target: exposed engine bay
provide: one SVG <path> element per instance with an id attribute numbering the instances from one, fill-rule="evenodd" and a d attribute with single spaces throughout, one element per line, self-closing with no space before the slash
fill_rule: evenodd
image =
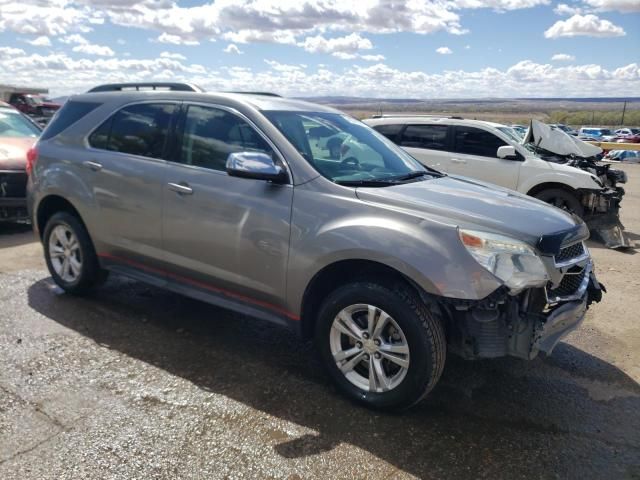
<path id="1" fill-rule="evenodd" d="M 582 141 L 558 129 L 553 128 L 537 120 L 532 120 L 528 131 L 522 143 L 534 149 L 537 156 L 547 161 L 562 164 L 590 172 L 602 189 L 579 189 L 580 201 L 584 209 L 583 219 L 587 224 L 594 238 L 602 242 L 609 248 L 625 248 L 631 246 L 631 242 L 624 233 L 624 227 L 621 223 L 619 216 L 620 205 L 625 192 L 619 184 L 627 183 L 627 174 L 621 170 L 612 169 L 610 164 L 599 163 L 604 151 L 600 148 Z"/>

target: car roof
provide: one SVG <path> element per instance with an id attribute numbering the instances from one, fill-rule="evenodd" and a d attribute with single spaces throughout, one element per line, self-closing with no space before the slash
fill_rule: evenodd
<path id="1" fill-rule="evenodd" d="M 385 116 L 381 116 L 368 118 L 364 120 L 367 124 L 373 125 L 396 124 L 431 124 L 438 123 L 456 125 L 483 126 L 492 128 L 501 127 L 505 127 L 505 125 L 493 122 L 481 120 L 467 119 L 456 117 L 421 115 L 412 116 L 410 115 L 391 115 Z"/>
<path id="2" fill-rule="evenodd" d="M 286 111 L 343 113 L 333 108 L 301 100 L 276 96 L 268 94 L 252 93 L 203 92 L 168 91 L 158 90 L 147 90 L 143 91 L 127 91 L 86 93 L 73 96 L 69 100 L 90 102 L 98 101 L 107 103 L 113 101 L 122 104 L 139 101 L 162 100 L 184 101 L 214 103 L 220 102 L 226 105 L 247 105 L 262 111 Z"/>

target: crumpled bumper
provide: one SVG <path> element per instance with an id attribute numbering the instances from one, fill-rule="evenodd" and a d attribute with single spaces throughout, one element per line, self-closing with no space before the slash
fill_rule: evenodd
<path id="1" fill-rule="evenodd" d="M 540 352 L 550 354 L 561 339 L 577 328 L 583 321 L 589 305 L 593 302 L 599 302 L 602 297 L 602 292 L 604 288 L 597 280 L 595 273 L 591 271 L 586 289 L 581 298 L 560 305 L 551 312 L 544 322 L 540 322 L 534 332 L 529 358 L 533 358 Z"/>

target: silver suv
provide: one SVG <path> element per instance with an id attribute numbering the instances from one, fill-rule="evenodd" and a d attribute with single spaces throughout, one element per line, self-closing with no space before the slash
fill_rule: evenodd
<path id="1" fill-rule="evenodd" d="M 290 326 L 306 338 L 313 338 L 329 374 L 346 395 L 371 407 L 397 409 L 412 406 L 433 388 L 443 371 L 447 349 L 469 359 L 510 355 L 530 360 L 541 351 L 550 352 L 560 339 L 581 322 L 589 304 L 602 298 L 585 243 L 589 231 L 579 219 L 530 197 L 475 181 L 455 179 L 423 165 L 368 126 L 336 110 L 275 95 L 164 90 L 138 91 L 115 85 L 70 98 L 48 126 L 29 157 L 29 207 L 35 230 L 43 242 L 47 266 L 55 282 L 69 293 L 80 294 L 104 280 L 109 270 L 255 317 Z M 331 148 L 336 137 L 350 149 Z"/>

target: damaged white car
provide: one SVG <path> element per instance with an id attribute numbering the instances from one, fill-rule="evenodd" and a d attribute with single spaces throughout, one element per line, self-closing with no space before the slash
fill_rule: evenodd
<path id="1" fill-rule="evenodd" d="M 524 139 L 510 127 L 496 123 L 452 117 L 393 115 L 382 115 L 363 121 L 400 146 L 425 165 L 453 175 L 465 176 L 495 184 L 527 194 L 576 214 L 585 220 L 594 236 L 611 248 L 628 247 L 629 242 L 624 235 L 618 214 L 624 190 L 617 185 L 626 182 L 626 174 L 597 163 L 597 157 L 602 150 L 534 119 Z M 345 158 L 350 156 L 348 149 L 341 153 Z"/>

